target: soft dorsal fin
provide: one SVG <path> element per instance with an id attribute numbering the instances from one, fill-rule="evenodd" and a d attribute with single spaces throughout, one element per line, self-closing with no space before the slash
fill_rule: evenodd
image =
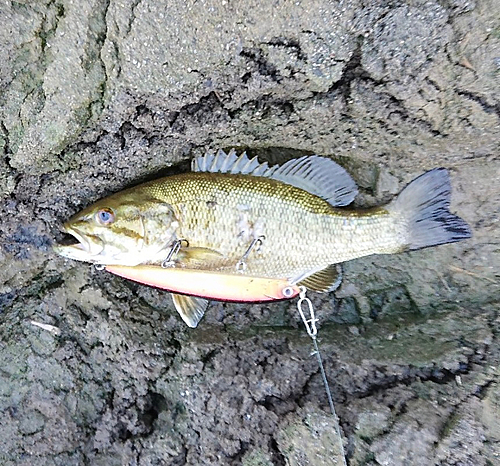
<path id="1" fill-rule="evenodd" d="M 337 263 L 336 265 L 330 265 L 324 269 L 312 274 L 305 278 L 300 280 L 298 284 L 314 291 L 321 292 L 328 292 L 335 291 L 340 286 L 342 279 L 342 267 Z"/>
<path id="2" fill-rule="evenodd" d="M 188 326 L 192 328 L 196 327 L 203 316 L 207 307 L 208 307 L 209 301 L 205 299 L 197 297 L 177 294 L 171 294 L 175 308 L 179 313 L 181 317 Z"/>
<path id="3" fill-rule="evenodd" d="M 330 159 L 317 156 L 305 156 L 297 159 L 293 159 L 280 166 L 276 165 L 269 168 L 267 161 L 260 164 L 256 156 L 250 160 L 244 151 L 239 157 L 233 149 L 227 154 L 220 149 L 217 154 L 209 153 L 194 159 L 192 163 L 192 170 L 196 172 L 211 172 L 235 174 L 243 174 L 271 178 L 294 186 L 309 192 L 324 199 L 334 206 L 344 206 L 350 204 L 354 199 L 358 191 L 355 183 L 345 169 L 334 162 Z"/>

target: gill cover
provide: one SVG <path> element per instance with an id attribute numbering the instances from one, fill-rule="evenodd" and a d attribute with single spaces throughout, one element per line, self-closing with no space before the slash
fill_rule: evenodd
<path id="1" fill-rule="evenodd" d="M 146 196 L 138 189 L 132 188 L 99 201 L 76 215 L 64 224 L 64 231 L 76 239 L 78 243 L 71 245 L 58 245 L 53 248 L 57 253 L 68 258 L 100 264 L 118 264 L 131 266 L 150 261 L 161 261 L 175 237 L 178 224 L 171 206 L 159 200 Z"/>

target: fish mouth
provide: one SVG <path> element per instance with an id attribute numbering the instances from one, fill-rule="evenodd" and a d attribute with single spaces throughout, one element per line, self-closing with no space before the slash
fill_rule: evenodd
<path id="1" fill-rule="evenodd" d="M 69 244 L 57 244 L 53 246 L 54 251 L 61 256 L 72 259 L 88 262 L 98 262 L 98 256 L 104 251 L 104 246 L 101 239 L 94 235 L 88 235 L 81 232 L 76 228 L 69 225 L 65 224 L 62 229 L 63 232 L 74 237 L 64 242 Z"/>

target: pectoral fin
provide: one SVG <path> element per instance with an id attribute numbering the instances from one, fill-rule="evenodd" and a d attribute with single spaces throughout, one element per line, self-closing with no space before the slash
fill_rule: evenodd
<path id="1" fill-rule="evenodd" d="M 309 276 L 299 281 L 298 284 L 304 286 L 309 289 L 320 292 L 330 292 L 336 290 L 340 286 L 342 279 L 342 267 L 337 263 L 336 265 L 330 265 L 324 269 Z"/>
<path id="2" fill-rule="evenodd" d="M 176 294 L 171 294 L 175 308 L 179 313 L 181 317 L 188 326 L 192 328 L 196 327 L 203 316 L 208 305 L 209 301 L 205 299 L 191 296 Z"/>
<path id="3" fill-rule="evenodd" d="M 223 265 L 225 258 L 220 252 L 212 249 L 199 247 L 183 247 L 178 253 L 176 257 L 176 263 L 182 266 L 190 268 L 198 268 L 217 267 Z"/>

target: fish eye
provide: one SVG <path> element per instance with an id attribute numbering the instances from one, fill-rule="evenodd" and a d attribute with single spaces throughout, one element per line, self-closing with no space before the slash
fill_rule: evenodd
<path id="1" fill-rule="evenodd" d="M 286 286 L 282 291 L 283 297 L 288 298 L 292 297 L 294 293 L 294 291 L 293 287 L 289 286 Z"/>
<path id="2" fill-rule="evenodd" d="M 104 208 L 99 210 L 98 210 L 95 215 L 96 221 L 100 224 L 105 226 L 111 224 L 115 219 L 115 215 L 112 209 L 108 208 Z"/>

